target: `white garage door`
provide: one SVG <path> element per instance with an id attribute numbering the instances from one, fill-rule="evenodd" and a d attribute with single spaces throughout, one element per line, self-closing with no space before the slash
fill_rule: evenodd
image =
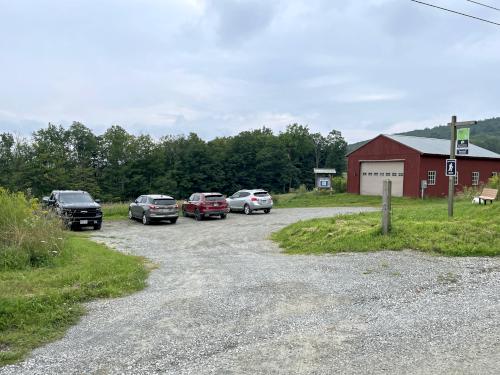
<path id="1" fill-rule="evenodd" d="M 372 162 L 361 162 L 360 181 L 360 195 L 382 195 L 383 185 L 383 180 L 388 179 L 392 180 L 392 196 L 403 196 L 404 166 L 404 161 L 374 161 Z"/>

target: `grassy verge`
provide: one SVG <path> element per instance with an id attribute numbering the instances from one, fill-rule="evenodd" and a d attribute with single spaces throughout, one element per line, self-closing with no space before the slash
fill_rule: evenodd
<path id="1" fill-rule="evenodd" d="M 81 304 L 94 298 L 122 296 L 144 288 L 148 272 L 142 258 L 125 255 L 93 242 L 83 237 L 72 235 L 65 240 L 64 249 L 53 261 L 51 265 L 44 267 L 6 270 L 0 271 L 0 366 L 22 359 L 33 348 L 62 337 L 66 330 L 85 312 Z"/>
<path id="2" fill-rule="evenodd" d="M 107 221 L 122 220 L 128 218 L 128 211 L 129 203 L 108 203 L 102 205 L 103 215 L 104 220 Z"/>
<path id="3" fill-rule="evenodd" d="M 323 219 L 317 219 L 295 223 L 273 234 L 272 238 L 288 253 L 294 254 L 313 253 L 332 253 L 356 251 L 392 250 L 411 249 L 453 256 L 491 256 L 500 255 L 500 205 L 496 204 L 485 206 L 473 205 L 467 200 L 458 201 L 455 206 L 455 216 L 450 221 L 447 216 L 447 200 L 419 201 L 415 200 L 408 205 L 398 204 L 393 205 L 392 232 L 387 236 L 381 235 L 380 212 L 355 215 L 347 215 Z"/>
<path id="4" fill-rule="evenodd" d="M 289 208 L 312 207 L 333 207 L 358 206 L 379 207 L 381 203 L 381 197 L 377 196 L 364 196 L 355 194 L 341 193 L 330 194 L 329 192 L 307 192 L 305 193 L 293 193 L 277 195 L 273 195 L 275 202 L 275 208 Z M 411 205 L 419 205 L 420 203 L 419 199 L 394 197 L 393 200 L 393 205 L 397 206 L 402 205 L 406 206 Z"/>

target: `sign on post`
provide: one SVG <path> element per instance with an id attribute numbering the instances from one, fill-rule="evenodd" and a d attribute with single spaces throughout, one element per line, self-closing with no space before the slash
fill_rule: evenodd
<path id="1" fill-rule="evenodd" d="M 456 176 L 456 159 L 446 159 L 446 176 Z"/>
<path id="2" fill-rule="evenodd" d="M 468 155 L 469 140 L 470 134 L 470 128 L 458 128 L 457 131 L 457 137 L 456 154 L 459 155 Z"/>
<path id="3" fill-rule="evenodd" d="M 329 188 L 331 187 L 330 178 L 319 178 L 319 187 L 322 188 Z"/>

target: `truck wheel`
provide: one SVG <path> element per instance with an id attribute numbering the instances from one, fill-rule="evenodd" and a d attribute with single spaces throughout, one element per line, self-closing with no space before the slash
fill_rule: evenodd
<path id="1" fill-rule="evenodd" d="M 101 230 L 102 226 L 102 223 L 98 223 L 100 224 L 96 224 L 93 226 L 94 230 Z"/>

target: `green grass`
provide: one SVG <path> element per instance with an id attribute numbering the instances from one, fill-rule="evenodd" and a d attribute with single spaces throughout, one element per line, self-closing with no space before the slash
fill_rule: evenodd
<path id="1" fill-rule="evenodd" d="M 55 258 L 52 266 L 14 270 L 0 271 L 0 365 L 12 363 L 21 359 L 33 348 L 62 337 L 66 330 L 77 321 L 85 311 L 81 303 L 95 298 L 123 296 L 144 288 L 148 272 L 145 261 L 141 258 L 127 255 L 111 250 L 103 245 L 97 244 L 81 236 L 72 235 L 66 241 L 63 252 Z"/>
<path id="2" fill-rule="evenodd" d="M 273 199 L 275 200 L 274 208 L 290 208 L 313 207 L 336 207 L 355 206 L 378 207 L 381 205 L 381 196 L 364 196 L 355 194 L 341 193 L 330 194 L 329 192 L 306 192 L 304 193 L 293 193 L 277 195 L 273 195 Z M 419 199 L 394 197 L 393 202 L 394 206 L 402 205 L 406 206 L 411 205 L 418 205 L 422 203 Z"/>
<path id="3" fill-rule="evenodd" d="M 128 211 L 129 203 L 108 203 L 102 205 L 103 215 L 104 220 L 110 221 L 127 219 L 128 215 Z"/>
<path id="4" fill-rule="evenodd" d="M 377 212 L 302 221 L 291 225 L 273 234 L 272 238 L 289 254 L 355 252 L 381 250 L 395 250 L 410 249 L 452 256 L 494 256 L 500 254 L 500 205 L 472 205 L 469 200 L 462 200 L 455 203 L 455 216 L 450 221 L 447 216 L 447 201 L 443 199 L 426 201 L 412 200 L 407 204 L 397 203 L 393 205 L 392 230 L 388 236 L 381 235 L 381 213 Z"/>

